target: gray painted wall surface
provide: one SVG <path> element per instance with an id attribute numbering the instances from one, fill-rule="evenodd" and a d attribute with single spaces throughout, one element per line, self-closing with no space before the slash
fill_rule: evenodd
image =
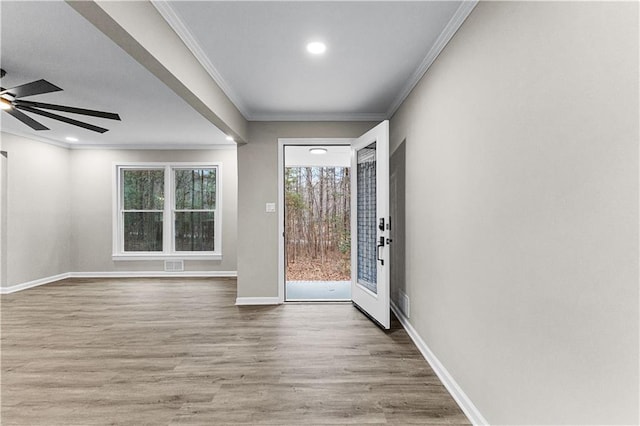
<path id="1" fill-rule="evenodd" d="M 2 150 L 8 151 L 8 159 L 6 163 L 7 189 L 6 222 L 5 244 L 6 266 L 3 270 L 7 280 L 2 282 L 2 286 L 6 287 L 68 272 L 72 266 L 69 252 L 71 241 L 71 227 L 70 210 L 71 202 L 69 186 L 70 178 L 69 150 L 1 132 Z"/>
<path id="2" fill-rule="evenodd" d="M 638 424 L 638 315 L 638 116 L 638 3 L 590 2 L 481 2 L 390 122 L 393 147 L 406 140 L 406 288 L 412 302 L 411 323 L 491 424 Z"/>
<path id="3" fill-rule="evenodd" d="M 396 148 L 391 154 L 389 162 L 390 178 L 390 198 L 391 236 L 392 242 L 390 246 L 390 297 L 397 305 L 405 315 L 407 314 L 400 302 L 400 295 L 406 292 L 406 267 L 405 263 L 406 259 L 406 201 L 405 197 L 406 181 L 406 145 L 404 142 L 395 146 Z"/>
<path id="4" fill-rule="evenodd" d="M 277 179 L 278 145 L 278 138 L 350 138 L 359 136 L 378 123 L 359 122 L 249 122 L 249 143 L 238 147 L 239 190 L 238 195 L 238 297 L 278 297 L 278 232 L 277 213 L 265 213 L 265 204 L 269 202 L 277 203 L 278 185 Z"/>
<path id="5" fill-rule="evenodd" d="M 6 236 L 7 230 L 7 174 L 8 158 L 5 154 L 0 153 L 0 287 L 4 286 L 7 280 L 6 271 L 7 273 L 7 240 Z M 0 138 L 0 151 L 3 150 L 1 135 Z"/>
<path id="6" fill-rule="evenodd" d="M 189 150 L 175 151 L 155 150 L 71 150 L 72 202 L 72 229 L 73 235 L 71 255 L 74 260 L 75 272 L 150 271 L 163 271 L 164 261 L 112 261 L 112 196 L 114 163 L 123 162 L 200 162 L 209 161 L 222 163 L 222 243 L 223 257 L 221 261 L 185 261 L 185 270 L 198 271 L 236 271 L 237 195 L 237 170 L 236 150 Z"/>
<path id="7" fill-rule="evenodd" d="M 214 161 L 222 163 L 222 239 L 223 259 L 219 261 L 207 260 L 185 261 L 185 271 L 236 271 L 237 197 L 237 159 L 235 150 L 195 150 L 173 151 L 151 150 L 70 150 L 2 132 L 2 149 L 8 151 L 7 171 L 7 214 L 3 216 L 7 226 L 3 228 L 3 260 L 8 265 L 0 272 L 7 277 L 1 284 L 6 287 L 69 272 L 163 271 L 163 261 L 112 261 L 112 195 L 114 162 L 151 162 L 155 161 L 188 162 Z"/>

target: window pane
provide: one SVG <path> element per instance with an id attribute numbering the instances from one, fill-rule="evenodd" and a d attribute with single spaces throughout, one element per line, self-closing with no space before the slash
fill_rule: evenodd
<path id="1" fill-rule="evenodd" d="M 214 251 L 215 221 L 214 212 L 175 212 L 175 251 Z"/>
<path id="2" fill-rule="evenodd" d="M 216 195 L 216 168 L 210 168 L 206 169 L 175 169 L 175 190 L 176 210 L 196 210 L 200 209 L 207 210 L 214 210 L 216 207 L 215 203 Z"/>
<path id="3" fill-rule="evenodd" d="M 164 170 L 153 169 L 149 170 L 131 170 L 123 169 L 124 210 L 163 210 L 164 204 Z"/>
<path id="4" fill-rule="evenodd" d="M 153 251 L 163 251 L 163 237 L 162 233 L 163 227 L 163 212 L 124 212 L 124 252 Z"/>
<path id="5" fill-rule="evenodd" d="M 356 177 L 357 191 L 357 272 L 358 282 L 373 292 L 377 294 L 377 240 L 376 181 L 376 142 L 357 151 L 357 173 Z"/>

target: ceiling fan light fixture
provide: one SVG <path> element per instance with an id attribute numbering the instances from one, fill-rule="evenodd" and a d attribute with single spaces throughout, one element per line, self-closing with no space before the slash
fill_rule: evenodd
<path id="1" fill-rule="evenodd" d="M 13 106 L 10 100 L 3 97 L 0 97 L 0 109 L 5 110 L 10 110 L 14 107 Z"/>
<path id="2" fill-rule="evenodd" d="M 316 155 L 322 155 L 327 153 L 327 149 L 322 147 L 313 147 L 309 149 L 309 151 L 310 153 Z"/>
<path id="3" fill-rule="evenodd" d="M 324 54 L 326 50 L 326 46 L 324 43 L 317 41 L 313 42 L 311 42 L 307 44 L 306 48 L 308 52 L 314 55 L 319 55 Z"/>

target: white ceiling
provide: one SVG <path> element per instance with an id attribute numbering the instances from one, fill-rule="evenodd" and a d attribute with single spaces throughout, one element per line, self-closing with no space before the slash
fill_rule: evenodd
<path id="1" fill-rule="evenodd" d="M 225 1 L 158 1 L 153 4 L 248 120 L 380 120 L 389 118 L 453 34 L 466 15 L 460 1 L 319 2 Z M 78 116 L 74 118 L 111 129 L 106 134 L 100 134 L 38 116 L 33 117 L 50 127 L 50 131 L 34 131 L 7 114 L 0 114 L 0 127 L 4 131 L 64 144 L 67 136 L 77 136 L 79 145 L 146 147 L 191 147 L 229 144 L 224 134 L 113 42 L 63 1 L 0 1 L 1 38 L 0 51 L 1 66 L 9 73 L 2 80 L 2 87 L 10 87 L 43 78 L 66 90 L 59 92 L 35 96 L 31 100 L 120 113 L 122 122 Z M 312 58 L 304 49 L 309 40 L 323 40 L 328 46 L 325 56 Z"/>
<path id="2" fill-rule="evenodd" d="M 297 145 L 286 145 L 284 153 L 284 162 L 286 167 L 350 167 L 351 157 L 351 150 L 349 146 L 337 145 L 324 145 L 320 144 L 315 146 Z M 323 154 L 311 154 L 310 149 L 314 147 L 323 147 L 327 151 Z"/>
<path id="3" fill-rule="evenodd" d="M 175 146 L 182 147 L 217 144 L 230 145 L 224 134 L 113 42 L 64 2 L 18 2 L 1 0 L 0 4 L 1 22 L 1 65 L 8 73 L 2 80 L 2 86 L 8 88 L 43 78 L 65 90 L 24 99 L 118 113 L 123 121 L 114 121 L 92 117 L 72 116 L 79 120 L 107 128 L 108 132 L 101 134 L 39 116 L 31 116 L 52 130 L 46 131 L 34 131 L 8 114 L 0 113 L 0 125 L 3 131 L 37 138 L 49 142 L 74 145 L 64 140 L 69 135 L 79 139 L 76 145 L 115 145 L 127 147 Z"/>
<path id="4" fill-rule="evenodd" d="M 351 120 L 378 120 L 388 118 L 423 73 L 417 72 L 428 57 L 438 38 L 461 5 L 461 1 L 390 1 L 323 2 L 219 1 L 213 2 L 191 1 L 157 1 L 153 3 L 210 71 L 243 114 L 250 120 L 328 119 Z M 320 58 L 306 53 L 305 45 L 312 40 L 324 41 L 328 51 Z"/>

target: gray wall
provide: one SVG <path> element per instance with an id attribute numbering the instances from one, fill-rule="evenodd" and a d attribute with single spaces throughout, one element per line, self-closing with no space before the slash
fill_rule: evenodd
<path id="1" fill-rule="evenodd" d="M 638 92 L 638 3 L 590 2 L 481 2 L 390 122 L 393 147 L 406 140 L 406 287 L 412 306 L 410 322 L 491 424 L 638 424 L 638 300 Z"/>
<path id="2" fill-rule="evenodd" d="M 112 206 L 113 170 L 115 162 L 150 161 L 213 161 L 222 163 L 222 221 L 222 261 L 185 261 L 185 271 L 214 271 L 233 272 L 237 270 L 236 258 L 237 210 L 237 161 L 235 149 L 166 151 L 156 150 L 71 150 L 2 132 L 2 149 L 9 152 L 5 171 L 8 178 L 0 183 L 7 185 L 7 200 L 3 200 L 3 224 L 0 245 L 2 257 L 0 275 L 3 288 L 70 272 L 90 273 L 140 271 L 163 271 L 163 261 L 112 261 Z"/>
<path id="3" fill-rule="evenodd" d="M 359 136 L 378 123 L 359 122 L 249 122 L 249 144 L 238 146 L 238 170 L 239 174 L 238 211 L 238 297 L 278 297 L 278 232 L 277 213 L 265 213 L 265 202 L 277 202 L 278 186 L 277 178 L 278 138 L 350 138 Z"/>
<path id="4" fill-rule="evenodd" d="M 405 197 L 406 181 L 406 143 L 402 142 L 400 145 L 396 145 L 396 148 L 390 156 L 389 164 L 390 180 L 390 207 L 391 227 L 390 234 L 392 241 L 390 245 L 390 298 L 395 301 L 399 309 L 406 315 L 405 307 L 400 303 L 401 294 L 406 294 L 406 220 L 406 201 Z"/>
<path id="5" fill-rule="evenodd" d="M 2 149 L 8 152 L 6 172 L 7 197 L 6 202 L 6 232 L 3 232 L 6 259 L 6 268 L 2 270 L 6 277 L 1 286 L 6 287 L 68 272 L 72 269 L 69 253 L 71 243 L 70 194 L 69 186 L 70 178 L 69 150 L 1 132 Z"/>
<path id="6" fill-rule="evenodd" d="M 222 251 L 223 257 L 221 261 L 208 260 L 204 261 L 185 260 L 185 270 L 198 271 L 236 271 L 237 195 L 237 162 L 235 149 L 213 150 L 183 150 L 179 151 L 157 150 L 71 150 L 72 202 L 72 231 L 74 236 L 72 244 L 71 255 L 74 260 L 74 272 L 152 271 L 162 271 L 164 267 L 163 261 L 112 261 L 112 206 L 113 174 L 114 162 L 153 162 L 157 161 L 176 162 L 198 162 L 209 161 L 222 163 Z"/>
<path id="7" fill-rule="evenodd" d="M 4 286 L 7 280 L 6 271 L 7 273 L 7 240 L 6 236 L 7 230 L 7 173 L 8 159 L 6 153 L 2 152 L 0 155 L 0 287 Z M 2 143 L 2 139 L 0 136 L 0 151 L 3 151 Z"/>

